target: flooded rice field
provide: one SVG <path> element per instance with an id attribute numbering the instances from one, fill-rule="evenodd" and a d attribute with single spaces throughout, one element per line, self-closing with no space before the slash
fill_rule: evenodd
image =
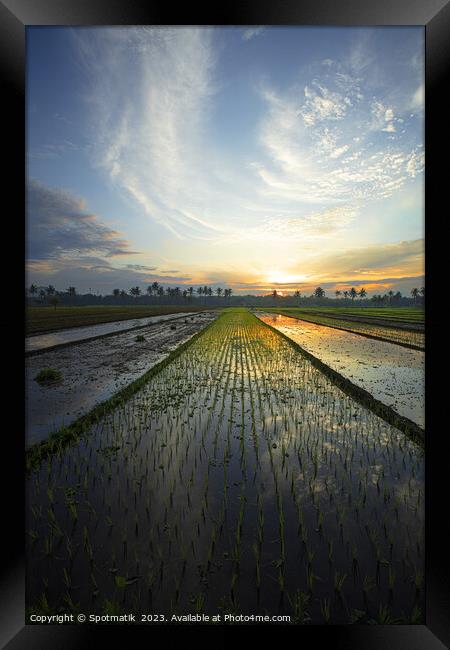
<path id="1" fill-rule="evenodd" d="M 384 320 L 371 319 L 365 315 L 362 319 L 354 316 L 350 317 L 344 314 L 329 315 L 308 312 L 302 313 L 298 310 L 291 310 L 298 313 L 288 313 L 289 310 L 280 310 L 281 314 L 298 318 L 305 322 L 309 322 L 331 327 L 340 330 L 354 332 L 365 337 L 378 339 L 389 342 L 412 349 L 424 350 L 425 346 L 425 333 L 423 330 L 423 324 L 412 325 L 408 325 L 407 328 L 399 322 L 393 327 L 388 326 L 388 321 Z"/>
<path id="2" fill-rule="evenodd" d="M 26 353 L 32 353 L 46 349 L 103 336 L 137 328 L 179 318 L 183 319 L 197 314 L 199 312 L 188 312 L 180 314 L 167 314 L 134 319 L 116 321 L 87 326 L 71 328 L 60 330 L 50 333 L 30 336 L 26 338 L 25 345 Z"/>
<path id="3" fill-rule="evenodd" d="M 27 612 L 149 613 L 198 613 L 289 614 L 293 623 L 423 623 L 424 517 L 423 451 L 400 432 L 344 394 L 287 341 L 243 309 L 225 313 L 128 401 L 92 426 L 83 438 L 42 461 L 28 476 Z"/>
<path id="4" fill-rule="evenodd" d="M 142 375 L 153 366 L 167 356 L 172 350 L 195 334 L 218 315 L 213 312 L 201 312 L 168 321 L 162 317 L 156 317 L 161 321 L 148 327 L 117 334 L 43 352 L 26 358 L 26 446 L 45 440 L 49 434 L 91 410 L 95 405 L 107 399 L 113 394 Z M 48 385 L 40 385 L 34 378 L 43 368 L 52 368 L 61 372 L 62 380 Z M 137 341 L 138 336 L 144 339 Z M 97 326 L 87 329 L 94 330 Z"/>
<path id="5" fill-rule="evenodd" d="M 411 420 L 423 428 L 425 427 L 424 380 L 424 352 L 414 350 L 386 342 L 373 339 L 277 314 L 255 312 L 259 318 L 286 335 L 307 351 L 335 370 L 355 384 L 365 389 L 378 400 L 389 406 L 399 414 Z"/>

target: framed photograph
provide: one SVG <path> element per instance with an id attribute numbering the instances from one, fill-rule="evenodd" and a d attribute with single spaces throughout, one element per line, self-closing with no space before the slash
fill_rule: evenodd
<path id="1" fill-rule="evenodd" d="M 429 379 L 439 348 L 429 312 L 443 271 L 434 270 L 441 257 L 430 249 L 430 214 L 441 210 L 438 198 L 444 187 L 444 74 L 448 70 L 450 9 L 442 0 L 412 9 L 407 2 L 287 4 L 205 14 L 174 15 L 143 4 L 9 2 L 1 4 L 1 56 L 9 135 L 7 194 L 11 194 L 18 247 L 14 275 L 20 285 L 15 292 L 24 326 L 13 333 L 25 350 L 24 366 L 8 368 L 5 412 L 16 416 L 7 444 L 6 536 L 11 548 L 3 573 L 2 648 L 85 648 L 111 637 L 151 639 L 155 633 L 226 644 L 245 629 L 337 648 L 450 648 L 448 565 L 442 511 L 448 452 L 437 418 L 446 388 Z"/>

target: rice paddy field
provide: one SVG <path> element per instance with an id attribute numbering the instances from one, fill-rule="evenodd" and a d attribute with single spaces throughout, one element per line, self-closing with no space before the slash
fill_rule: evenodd
<path id="1" fill-rule="evenodd" d="M 367 391 L 370 395 L 396 413 L 419 426 L 421 430 L 418 434 L 423 438 L 425 434 L 425 392 L 424 388 L 425 370 L 425 356 L 423 351 L 409 348 L 372 337 L 361 336 L 356 333 L 317 324 L 279 314 L 260 312 L 254 312 L 257 317 L 298 344 L 304 352 L 308 353 L 349 381 L 353 387 L 358 386 Z M 393 424 L 405 432 L 408 425 L 404 421 L 405 429 L 398 422 L 388 420 Z M 373 411 L 375 405 L 366 403 Z"/>
<path id="2" fill-rule="evenodd" d="M 96 325 L 102 323 L 172 314 L 201 311 L 205 308 L 195 307 L 188 304 L 184 307 L 176 306 L 155 306 L 135 305 L 113 306 L 76 306 L 52 308 L 39 306 L 26 308 L 26 332 L 29 336 L 57 331 L 62 329 Z"/>
<path id="3" fill-rule="evenodd" d="M 44 348 L 37 353 L 27 356 L 25 367 L 27 427 L 26 446 L 48 439 L 52 432 L 58 432 L 62 426 L 67 426 L 142 376 L 210 322 L 217 316 L 217 312 L 202 312 L 165 321 L 162 315 L 161 320 L 135 330 L 130 330 L 89 340 L 82 340 L 48 349 Z M 39 383 L 36 379 L 48 367 L 59 373 L 59 380 Z M 69 333 L 75 330 L 64 330 Z M 38 340 L 42 337 L 31 337 Z"/>
<path id="4" fill-rule="evenodd" d="M 425 319 L 425 312 L 423 308 L 405 307 L 387 307 L 383 308 L 353 307 L 317 307 L 288 308 L 304 312 L 315 313 L 322 313 L 325 315 L 350 315 L 367 318 L 376 318 L 390 320 L 395 320 L 401 323 L 418 323 L 423 324 Z"/>
<path id="5" fill-rule="evenodd" d="M 293 624 L 357 623 L 424 623 L 424 459 L 422 447 L 339 389 L 287 340 L 243 308 L 226 310 L 127 401 L 99 419 L 81 435 L 31 467 L 28 474 L 27 613 L 83 612 L 98 613 L 189 613 L 288 614 Z"/>
<path id="6" fill-rule="evenodd" d="M 422 321 L 419 315 L 410 321 L 389 312 L 385 315 L 358 315 L 344 311 L 335 311 L 331 309 L 327 311 L 307 310 L 292 308 L 268 309 L 267 311 L 275 312 L 316 324 L 332 327 L 359 334 L 370 338 L 374 338 L 398 344 L 412 349 L 425 350 L 425 335 Z"/>

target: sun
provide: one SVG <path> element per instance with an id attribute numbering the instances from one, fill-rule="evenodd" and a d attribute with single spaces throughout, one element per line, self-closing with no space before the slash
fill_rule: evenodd
<path id="1" fill-rule="evenodd" d="M 306 280 L 306 276 L 298 274 L 289 274 L 282 271 L 274 270 L 267 274 L 266 282 L 276 284 L 282 285 L 295 283 L 302 282 Z M 278 291 L 279 295 L 282 292 Z"/>

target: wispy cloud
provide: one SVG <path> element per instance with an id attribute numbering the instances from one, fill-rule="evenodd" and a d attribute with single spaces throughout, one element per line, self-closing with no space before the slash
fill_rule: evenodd
<path id="1" fill-rule="evenodd" d="M 419 239 L 378 245 L 348 249 L 329 255 L 318 255 L 308 261 L 308 273 L 318 281 L 322 280 L 330 281 L 375 280 L 381 277 L 402 277 L 406 275 L 422 275 L 424 271 L 423 265 L 424 247 L 424 239 Z M 298 271 L 298 267 L 294 264 L 290 270 L 294 273 Z"/>
<path id="2" fill-rule="evenodd" d="M 293 86 L 283 94 L 266 85 L 260 93 L 267 104 L 267 114 L 260 129 L 260 141 L 271 162 L 266 163 L 254 162 L 254 169 L 265 186 L 267 196 L 317 203 L 358 201 L 362 205 L 368 200 L 389 197 L 424 169 L 423 147 L 418 129 L 415 142 L 395 132 L 402 126 L 407 106 L 401 104 L 398 115 L 395 107 L 373 96 L 366 98 L 362 78 L 354 74 L 355 69 L 359 71 L 372 63 L 369 57 L 363 59 L 360 51 L 356 56 L 358 63 L 351 59 L 338 64 L 330 60 L 311 71 L 311 82 Z"/>
<path id="3" fill-rule="evenodd" d="M 28 157 L 32 159 L 39 159 L 44 160 L 57 159 L 68 153 L 80 150 L 80 146 L 67 139 L 61 140 L 63 141 L 45 144 L 28 152 Z"/>
<path id="4" fill-rule="evenodd" d="M 223 234 L 223 241 L 236 242 L 257 241 L 275 242 L 298 241 L 304 244 L 306 240 L 313 240 L 339 230 L 343 231 L 353 221 L 358 207 L 346 205 L 334 207 L 329 207 L 319 211 L 308 211 L 301 215 L 294 213 L 281 212 L 263 216 L 256 225 L 248 226 L 244 229 L 236 228 L 229 228 L 227 232 Z"/>
<path id="5" fill-rule="evenodd" d="M 126 268 L 131 270 L 149 272 L 157 270 L 157 266 L 149 266 L 137 264 L 126 264 Z"/>
<path id="6" fill-rule="evenodd" d="M 80 50 L 87 65 L 94 57 L 103 64 L 93 69 L 92 87 L 89 103 L 95 122 L 98 146 L 97 151 L 99 164 L 104 168 L 113 183 L 133 199 L 147 216 L 181 238 L 188 235 L 200 239 L 207 238 L 215 228 L 214 220 L 203 218 L 198 213 L 198 205 L 209 196 L 210 163 L 205 129 L 216 88 L 213 76 L 215 56 L 211 43 L 212 33 L 210 29 L 153 28 L 126 29 L 126 39 L 120 31 L 105 29 L 100 40 L 92 40 L 89 31 L 82 34 Z M 114 54 L 112 61 L 109 57 L 112 50 Z"/>
<path id="7" fill-rule="evenodd" d="M 245 30 L 242 35 L 242 39 L 245 41 L 248 41 L 260 35 L 264 32 L 264 27 L 262 26 L 254 26 L 256 27 L 251 27 Z"/>
<path id="8" fill-rule="evenodd" d="M 323 203 L 324 191 L 317 197 L 310 185 L 312 170 L 310 159 L 302 169 L 299 151 L 283 149 L 289 159 L 285 163 L 296 169 L 297 176 L 304 174 L 304 192 L 287 176 L 275 176 L 265 163 L 267 155 L 245 167 L 231 167 L 215 149 L 211 129 L 211 117 L 220 87 L 215 76 L 217 56 L 212 43 L 212 32 L 207 29 L 152 29 L 127 30 L 128 39 L 110 29 L 92 46 L 89 32 L 83 34 L 81 52 L 86 64 L 95 57 L 93 87 L 89 105 L 93 112 L 98 143 L 98 160 L 113 184 L 134 200 L 148 218 L 164 227 L 177 238 L 219 243 L 247 240 L 252 233 L 256 240 L 275 233 L 276 228 L 267 215 L 274 213 L 291 225 L 291 232 L 281 224 L 276 237 L 299 238 L 313 233 L 314 225 L 318 224 L 317 235 L 331 231 L 331 223 L 336 228 L 347 226 L 349 212 L 347 207 L 335 206 L 327 229 L 314 215 L 308 224 L 309 209 L 305 210 L 301 202 Z M 281 152 L 280 129 L 272 120 L 272 109 L 277 110 L 277 98 L 272 94 L 273 106 L 269 111 L 265 142 L 275 161 Z M 134 62 L 136 90 L 131 103 L 127 74 L 130 55 Z M 332 110 L 327 103 L 332 101 L 323 87 L 311 85 L 324 95 L 316 110 L 323 115 Z M 336 141 L 327 151 L 330 157 L 339 158 L 346 153 L 348 146 Z M 281 120 L 298 120 L 298 106 L 288 116 L 289 107 L 280 99 Z M 266 182 L 258 186 L 254 181 L 254 170 Z M 338 82 L 346 90 L 349 82 L 343 75 Z M 105 57 L 114 47 L 112 62 Z M 336 193 L 330 192 L 330 201 L 339 199 Z M 324 151 L 327 128 L 322 132 Z M 113 74 L 108 73 L 110 65 L 114 65 Z M 286 139 L 293 135 L 287 128 Z M 337 217 L 341 209 L 342 222 Z"/>

